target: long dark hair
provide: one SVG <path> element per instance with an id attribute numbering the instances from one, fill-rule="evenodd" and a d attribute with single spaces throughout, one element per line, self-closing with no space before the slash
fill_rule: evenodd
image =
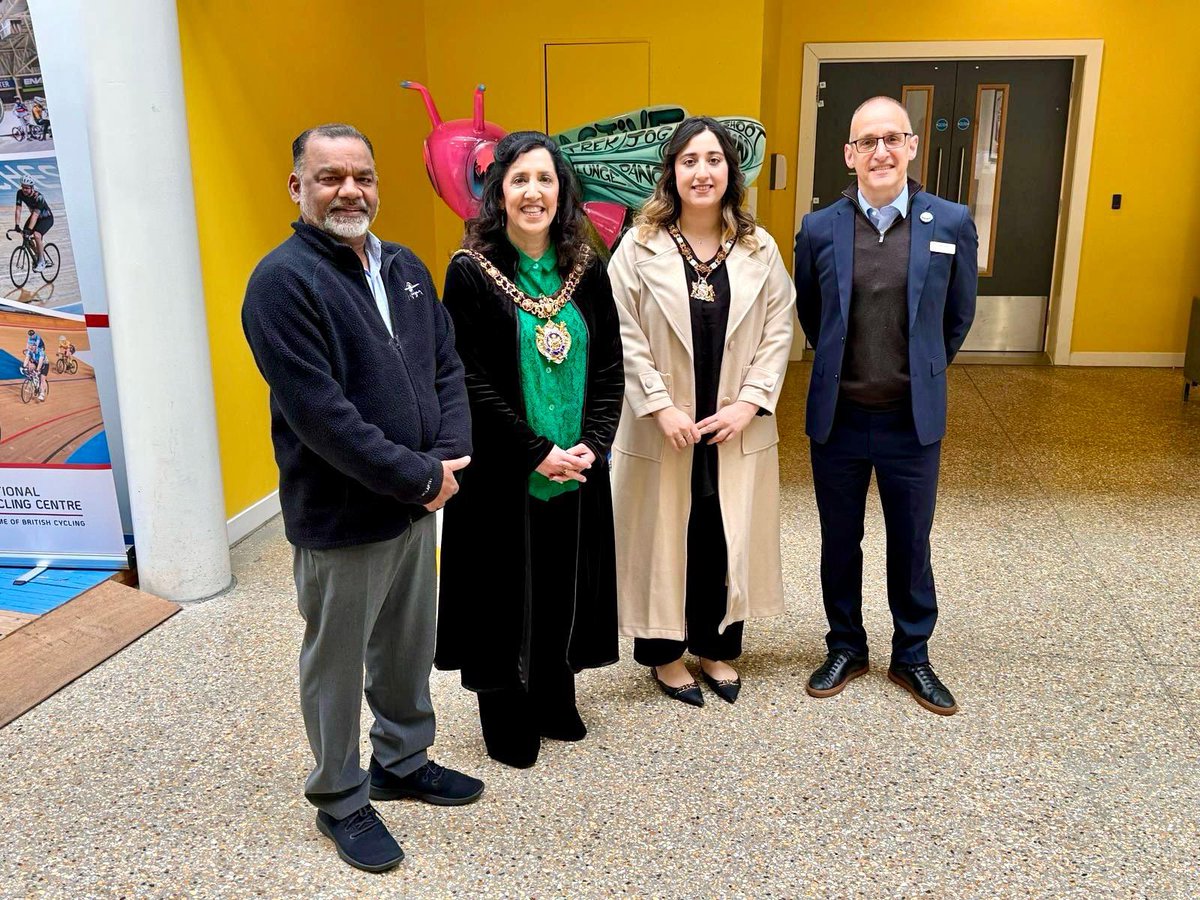
<path id="1" fill-rule="evenodd" d="M 729 174 L 726 191 L 722 198 L 723 240 L 734 238 L 749 245 L 756 244 L 756 224 L 754 218 L 743 206 L 746 194 L 745 179 L 736 145 L 724 126 L 718 120 L 705 116 L 688 117 L 679 124 L 664 150 L 662 168 L 653 194 L 640 211 L 634 223 L 643 239 L 656 228 L 663 228 L 678 220 L 681 212 L 682 204 L 675 178 L 675 164 L 678 157 L 694 137 L 706 131 L 712 132 L 718 141 L 727 164 Z"/>
<path id="2" fill-rule="evenodd" d="M 479 214 L 467 221 L 463 248 L 477 251 L 490 258 L 511 252 L 505 226 L 505 209 L 503 193 L 504 178 L 515 161 L 525 153 L 540 148 L 548 151 L 552 159 L 559 186 L 557 209 L 550 227 L 550 240 L 555 249 L 560 272 L 565 276 L 572 269 L 584 245 L 592 244 L 591 231 L 580 203 L 578 187 L 571 170 L 555 141 L 544 133 L 533 131 L 521 131 L 508 134 L 496 145 L 493 163 L 488 169 L 484 180 Z"/>

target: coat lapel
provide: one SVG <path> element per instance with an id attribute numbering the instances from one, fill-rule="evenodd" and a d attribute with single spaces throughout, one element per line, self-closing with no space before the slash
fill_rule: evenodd
<path id="1" fill-rule="evenodd" d="M 726 262 L 731 293 L 730 307 L 726 335 L 733 334 L 753 305 L 761 290 L 769 271 L 765 264 L 752 256 L 750 251 L 740 242 L 735 245 Z"/>
<path id="2" fill-rule="evenodd" d="M 692 354 L 691 320 L 688 296 L 683 288 L 686 284 L 685 274 L 682 268 L 684 263 L 672 239 L 665 229 L 659 228 L 642 244 L 655 254 L 640 261 L 636 265 L 654 301 L 660 308 L 690 358 Z"/>
<path id="3" fill-rule="evenodd" d="M 935 220 L 931 217 L 928 222 L 922 221 L 921 214 L 928 211 L 932 205 L 927 194 L 920 193 L 914 198 L 910 208 L 910 255 L 908 277 L 908 292 L 907 297 L 910 328 L 916 321 L 917 311 L 930 263 L 930 242 L 934 233 Z"/>
<path id="4" fill-rule="evenodd" d="M 855 213 L 852 206 L 842 205 L 832 225 L 833 232 L 834 257 L 837 280 L 840 309 L 843 323 L 849 323 L 849 307 L 852 289 Z"/>

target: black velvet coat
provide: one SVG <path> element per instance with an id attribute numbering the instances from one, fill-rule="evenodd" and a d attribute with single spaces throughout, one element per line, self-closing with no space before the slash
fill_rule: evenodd
<path id="1" fill-rule="evenodd" d="M 581 439 L 597 457 L 579 490 L 579 524 L 575 532 L 545 546 L 529 546 L 529 503 L 528 477 L 554 447 L 550 440 L 533 432 L 526 420 L 519 365 L 517 307 L 468 255 L 454 256 L 445 277 L 444 303 L 455 325 L 457 350 L 463 362 L 472 421 L 472 463 L 461 474 L 461 491 L 444 507 L 436 662 L 438 669 L 461 669 L 463 686 L 479 691 L 528 685 L 532 593 L 530 571 L 542 554 L 576 554 L 576 583 L 562 586 L 563 600 L 575 604 L 567 659 L 574 671 L 611 664 L 618 659 L 614 531 L 608 457 L 622 407 L 624 376 L 619 322 L 605 265 L 595 256 L 572 297 L 588 328 L 588 367 Z M 517 253 L 508 246 L 490 260 L 513 281 L 516 277 Z"/>

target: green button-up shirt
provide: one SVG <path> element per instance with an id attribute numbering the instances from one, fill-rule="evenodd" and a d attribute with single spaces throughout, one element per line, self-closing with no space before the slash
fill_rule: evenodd
<path id="1" fill-rule="evenodd" d="M 571 338 L 571 347 L 562 363 L 554 363 L 538 351 L 535 330 L 546 321 L 518 308 L 521 383 L 524 397 L 526 418 L 534 432 L 546 437 L 563 449 L 576 446 L 581 436 L 587 373 L 587 325 L 573 301 L 567 303 L 553 320 L 566 328 Z M 555 249 L 551 246 L 543 256 L 535 260 L 518 250 L 519 259 L 515 282 L 522 291 L 535 298 L 553 295 L 562 286 Z M 529 477 L 529 492 L 533 498 L 548 500 L 579 487 L 579 482 L 555 483 L 534 470 Z"/>

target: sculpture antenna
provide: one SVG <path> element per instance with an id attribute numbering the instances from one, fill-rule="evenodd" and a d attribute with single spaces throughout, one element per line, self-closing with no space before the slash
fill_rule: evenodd
<path id="1" fill-rule="evenodd" d="M 484 84 L 478 84 L 474 96 L 473 121 L 473 128 L 476 133 L 483 134 L 485 121 L 484 116 L 484 92 L 486 88 Z"/>
<path id="2" fill-rule="evenodd" d="M 417 82 L 405 80 L 401 82 L 401 87 L 419 91 L 422 96 L 427 112 L 433 126 L 436 127 L 442 124 L 442 120 L 431 95 L 427 88 L 423 85 Z"/>

